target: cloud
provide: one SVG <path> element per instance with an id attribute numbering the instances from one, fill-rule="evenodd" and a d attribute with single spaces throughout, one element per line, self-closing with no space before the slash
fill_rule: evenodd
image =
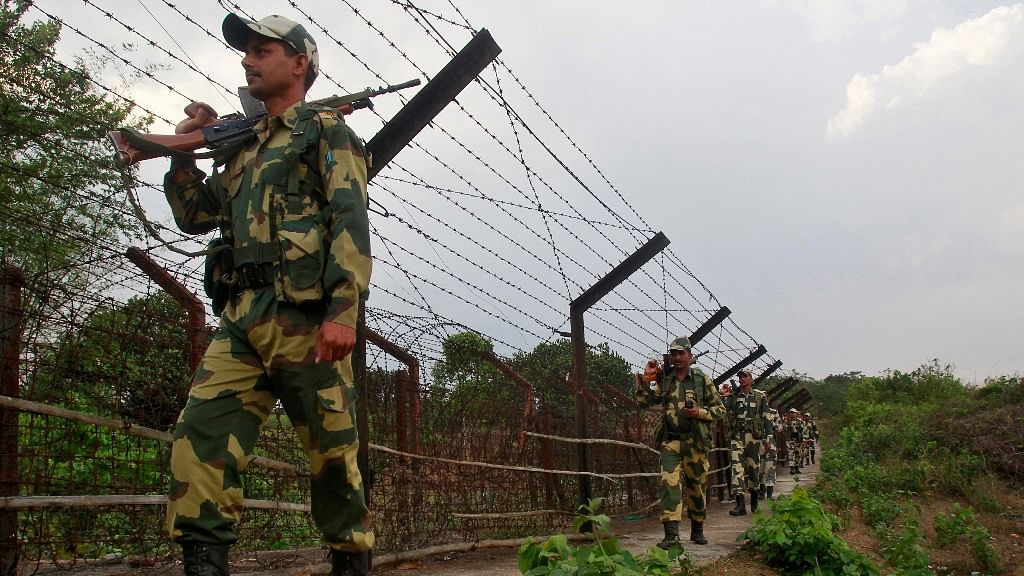
<path id="1" fill-rule="evenodd" d="M 1018 45 L 1024 34 L 1024 3 L 995 8 L 983 16 L 962 22 L 951 29 L 937 28 L 927 41 L 914 44 L 914 52 L 895 65 L 887 65 L 877 74 L 856 74 L 847 85 L 847 106 L 828 121 L 827 134 L 830 138 L 846 136 L 863 124 L 871 115 L 882 107 L 886 109 L 896 109 L 907 101 L 925 94 L 933 85 L 956 75 L 969 67 L 992 65 L 1005 55 L 1015 52 L 1009 47 Z"/>

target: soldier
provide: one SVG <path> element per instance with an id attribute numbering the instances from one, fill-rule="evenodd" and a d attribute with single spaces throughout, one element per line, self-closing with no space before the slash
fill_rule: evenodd
<path id="1" fill-rule="evenodd" d="M 752 389 L 753 379 L 750 369 L 741 369 L 738 374 L 740 387 L 732 396 L 726 406 L 732 432 L 730 445 L 734 484 L 732 488 L 737 505 L 728 514 L 735 516 L 746 515 L 745 495 L 749 495 L 751 512 L 756 512 L 758 507 L 760 478 L 759 473 L 762 454 L 762 443 L 767 427 L 766 418 L 768 407 L 767 398 L 763 391 Z"/>
<path id="2" fill-rule="evenodd" d="M 787 415 L 786 429 L 787 435 L 787 456 L 790 474 L 799 474 L 802 455 L 802 446 L 805 432 L 804 425 L 799 413 L 795 408 L 791 408 Z"/>
<path id="3" fill-rule="evenodd" d="M 763 443 L 763 457 L 761 461 L 760 472 L 762 480 L 759 496 L 763 494 L 763 499 L 774 500 L 773 493 L 776 477 L 776 464 L 777 458 L 776 435 L 781 425 L 781 420 L 778 411 L 770 407 L 766 419 L 767 423 L 766 434 Z"/>
<path id="4" fill-rule="evenodd" d="M 723 495 L 720 492 L 719 503 L 734 503 L 735 501 L 732 496 L 733 492 L 733 487 L 736 481 L 731 464 L 726 472 L 726 489 Z M 734 380 L 730 379 L 727 383 L 722 383 L 719 389 L 720 396 L 725 406 L 728 406 L 733 389 L 737 387 Z M 724 428 L 724 437 L 731 438 L 732 434 L 729 424 L 728 419 L 721 419 L 718 425 Z"/>
<path id="5" fill-rule="evenodd" d="M 649 361 L 642 380 L 646 383 L 635 391 L 637 402 L 646 407 L 659 404 L 664 411 L 662 421 L 656 432 L 655 441 L 659 448 L 661 461 L 662 483 L 660 493 L 665 538 L 657 545 L 667 550 L 679 542 L 679 523 L 682 519 L 683 497 L 685 493 L 687 513 L 691 521 L 690 540 L 698 544 L 708 544 L 703 532 L 703 524 L 706 517 L 706 476 L 708 468 L 707 452 L 712 446 L 710 424 L 723 416 L 724 408 L 711 378 L 692 365 L 694 358 L 688 338 L 678 337 L 668 345 L 672 372 L 663 374 L 656 360 Z M 653 388 L 649 387 L 652 382 L 656 383 Z"/>
<path id="6" fill-rule="evenodd" d="M 371 269 L 367 209 L 367 169 L 363 144 L 334 110 L 306 105 L 304 95 L 318 74 L 318 54 L 315 42 L 301 25 L 276 15 L 255 22 L 229 13 L 222 25 L 225 41 L 245 54 L 241 62 L 251 95 L 263 101 L 269 114 L 256 125 L 251 139 L 218 161 L 209 179 L 190 159 L 174 157 L 163 185 L 177 224 L 187 234 L 202 234 L 220 227 L 225 249 L 217 254 L 221 270 L 208 279 L 214 293 L 227 292 L 217 331 L 193 379 L 189 397 L 176 426 L 171 457 L 172 476 L 167 514 L 168 533 L 182 546 L 186 576 L 223 576 L 229 573 L 228 548 L 237 538 L 234 527 L 241 514 L 243 496 L 240 475 L 251 459 L 261 425 L 280 401 L 309 456 L 312 516 L 330 548 L 332 575 L 367 574 L 374 537 L 356 456 L 358 444 L 351 353 L 355 346 L 358 311 L 367 289 Z M 217 114 L 205 103 L 191 103 L 175 132 L 188 133 L 213 122 Z"/>
<path id="7" fill-rule="evenodd" d="M 807 431 L 809 454 L 810 463 L 814 465 L 815 461 L 816 444 L 819 438 L 818 429 L 815 420 L 809 412 L 804 412 L 804 419 L 807 427 Z"/>

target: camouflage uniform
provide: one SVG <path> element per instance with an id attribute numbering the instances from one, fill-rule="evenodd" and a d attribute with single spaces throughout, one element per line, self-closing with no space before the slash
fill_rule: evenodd
<path id="1" fill-rule="evenodd" d="M 791 418 L 786 422 L 787 444 L 787 455 L 788 465 L 792 474 L 801 465 L 803 450 L 803 441 L 805 437 L 805 427 L 803 421 L 798 418 Z"/>
<path id="2" fill-rule="evenodd" d="M 663 408 L 664 414 L 656 440 L 660 451 L 662 479 L 660 495 L 662 509 L 661 522 L 671 521 L 678 522 L 682 520 L 683 498 L 684 490 L 681 485 L 685 485 L 687 515 L 692 521 L 703 522 L 706 517 L 706 488 L 708 464 L 707 453 L 712 446 L 709 423 L 721 418 L 725 410 L 712 380 L 698 368 L 692 366 L 688 375 L 681 381 L 676 378 L 674 370 L 664 375 L 655 390 L 641 388 L 636 391 L 636 399 L 644 407 L 660 404 Z M 683 411 L 686 400 L 693 400 L 700 410 L 700 415 L 695 419 L 687 419 Z"/>
<path id="3" fill-rule="evenodd" d="M 732 494 L 758 490 L 760 482 L 760 463 L 762 456 L 762 442 L 765 436 L 767 405 L 767 398 L 763 391 L 752 389 L 747 394 L 740 388 L 731 397 L 727 406 L 732 433 L 730 445 L 731 463 L 734 481 L 732 488 Z"/>
<path id="4" fill-rule="evenodd" d="M 810 459 L 809 461 L 811 464 L 815 463 L 816 444 L 819 437 L 818 429 L 815 421 L 809 413 L 805 413 L 808 440 L 807 443 Z"/>
<path id="5" fill-rule="evenodd" d="M 181 544 L 229 545 L 237 539 L 233 529 L 242 512 L 242 485 L 239 476 L 251 459 L 259 430 L 279 400 L 307 451 L 310 463 L 312 516 L 331 549 L 342 551 L 368 550 L 375 543 L 361 476 L 356 464 L 357 438 L 351 354 L 340 361 L 314 363 L 315 343 L 322 323 L 330 321 L 355 328 L 361 299 L 366 294 L 371 268 L 367 210 L 367 169 L 363 144 L 335 112 L 314 108 L 300 101 L 277 116 L 263 120 L 254 128 L 258 137 L 226 160 L 221 171 L 204 182 L 205 174 L 194 166 L 173 162 L 164 187 L 178 227 L 188 234 L 201 234 L 221 227 L 224 237 L 231 239 L 237 282 L 221 316 L 219 328 L 194 377 L 188 400 L 175 428 L 167 525 L 170 535 Z"/>
<path id="6" fill-rule="evenodd" d="M 763 485 L 767 487 L 774 487 L 776 479 L 776 463 L 777 459 L 776 438 L 776 432 L 779 430 L 780 422 L 778 411 L 774 408 L 770 408 L 766 417 L 767 425 L 765 438 L 763 441 L 763 450 L 764 456 L 761 461 L 760 470 Z"/>

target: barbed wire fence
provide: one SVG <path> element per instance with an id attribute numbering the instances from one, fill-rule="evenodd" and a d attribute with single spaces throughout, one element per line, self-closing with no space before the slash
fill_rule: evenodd
<path id="1" fill-rule="evenodd" d="M 562 374 L 531 382 L 520 375 L 522 365 L 538 345 L 564 346 L 570 302 L 655 233 L 637 210 L 504 60 L 499 58 L 370 185 L 375 266 L 367 315 L 369 387 L 364 402 L 375 481 L 371 493 L 379 553 L 565 530 L 578 503 L 574 396 L 584 394 L 591 437 L 604 440 L 589 445 L 594 493 L 614 516 L 648 511 L 657 494 L 657 459 L 645 447 L 657 415 L 641 411 L 629 396 L 630 381 L 592 381 L 580 388 Z M 0 453 L 5 462 L 0 505 L 0 545 L 15 549 L 27 574 L 127 562 L 139 569 L 167 565 L 175 551 L 161 533 L 169 460 L 168 433 L 185 398 L 197 348 L 216 328 L 208 310 L 184 307 L 166 292 L 168 282 L 185 293 L 202 294 L 202 262 L 174 251 L 199 251 L 207 240 L 180 234 L 160 208 L 162 189 L 145 170 L 127 175 L 162 240 L 141 236 L 100 243 L 76 225 L 5 207 L 8 222 L 82 247 L 77 261 L 27 275 L 5 268 L 2 285 L 5 354 Z M 203 51 L 237 59 L 215 30 L 225 7 L 254 17 L 248 4 L 207 1 L 208 18 L 185 12 L 169 0 L 136 0 L 143 11 L 105 0 L 85 0 L 73 11 L 58 3 L 35 2 L 30 17 L 58 23 L 81 43 L 135 74 L 134 93 L 159 94 L 160 106 L 146 104 L 102 78 L 90 78 L 97 90 L 153 118 L 155 132 L 173 128 L 167 108 L 196 100 L 234 102 L 234 71 L 203 69 L 165 29 L 186 29 Z M 259 5 L 300 21 L 321 41 L 321 87 L 340 92 L 409 77 L 428 79 L 478 28 L 454 2 L 319 3 L 282 0 Z M 724 306 L 673 249 L 665 250 L 588 311 L 588 330 L 596 352 L 617 355 L 635 372 L 673 336 L 691 334 Z M 265 571 L 300 561 L 321 544 L 306 509 L 309 485 L 304 453 L 283 412 L 270 416 L 245 479 L 247 509 L 239 528 L 239 567 Z M 714 377 L 740 365 L 760 344 L 729 316 L 698 344 L 703 369 Z M 465 386 L 434 377 L 450 337 L 469 331 L 494 345 L 480 360 L 490 371 Z M 0 171 L 124 219 L 137 217 L 129 202 L 67 187 L 63 181 L 24 170 L 15 159 L 2 159 Z M 112 169 L 108 155 L 11 124 L 38 148 L 78 156 L 98 170 Z M 387 121 L 387 110 L 408 101 L 402 94 L 351 122 L 368 136 Z M 4 79 L 35 96 L 42 108 L 59 96 L 15 78 Z M 347 11 L 345 34 L 332 31 L 326 12 Z M 749 364 L 756 374 L 771 370 L 777 359 L 763 353 Z M 127 255 L 133 247 L 149 264 L 149 273 Z M 74 71 L 51 53 L 37 56 Z"/>

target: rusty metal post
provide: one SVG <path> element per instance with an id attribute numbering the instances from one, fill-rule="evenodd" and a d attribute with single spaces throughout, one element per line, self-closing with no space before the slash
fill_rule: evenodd
<path id="1" fill-rule="evenodd" d="M 396 394 L 396 410 L 398 402 L 408 403 L 412 421 L 408 424 L 412 430 L 412 453 L 420 454 L 420 365 L 418 359 L 407 350 L 395 344 L 380 334 L 364 326 L 365 339 L 407 366 L 408 378 L 406 389 L 406 394 L 400 396 Z"/>
<path id="2" fill-rule="evenodd" d="M 3 394 L 14 398 L 19 397 L 20 346 L 23 323 L 23 312 L 21 294 L 24 282 L 20 269 L 12 266 L 0 270 L 0 390 Z M 0 408 L 0 497 L 18 496 L 19 463 L 18 458 L 18 426 L 19 410 Z M 12 576 L 16 574 L 19 555 L 17 535 L 17 511 L 5 510 L 0 513 L 0 576 Z"/>
<path id="3" fill-rule="evenodd" d="M 651 259 L 669 245 L 669 241 L 661 231 L 582 294 L 570 303 L 570 323 L 572 355 L 572 379 L 576 385 L 575 412 L 577 439 L 589 439 L 585 394 L 588 389 L 586 375 L 586 346 L 583 315 L 587 310 Z M 579 505 L 588 505 L 592 496 L 592 484 L 590 476 L 581 474 L 578 478 L 579 486 Z M 579 443 L 577 453 L 577 467 L 580 472 L 590 472 L 588 444 Z M 588 531 L 589 526 L 584 526 L 582 531 Z"/>
<path id="4" fill-rule="evenodd" d="M 782 360 L 778 360 L 770 366 L 752 382 L 755 387 L 767 379 L 773 373 L 783 365 Z"/>
<path id="5" fill-rule="evenodd" d="M 737 373 L 743 368 L 755 361 L 758 358 L 767 352 L 766 348 L 762 345 L 757 345 L 759 346 L 734 366 L 714 379 L 716 386 L 719 386 Z"/>
<path id="6" fill-rule="evenodd" d="M 369 381 L 367 369 L 366 354 L 367 329 L 365 325 L 365 299 L 359 298 L 356 332 L 356 344 L 351 354 L 351 358 L 354 382 L 357 394 L 356 419 L 356 426 L 359 439 L 359 445 L 357 453 L 357 463 L 362 479 L 366 504 L 369 509 L 371 502 L 371 494 L 374 481 L 374 472 L 370 466 L 368 446 L 369 438 L 368 414 L 369 402 Z"/>
<path id="7" fill-rule="evenodd" d="M 164 268 L 157 263 L 144 251 L 135 247 L 130 247 L 124 255 L 186 310 L 188 318 L 186 328 L 188 344 L 189 372 L 194 373 L 204 355 L 206 347 L 205 316 L 205 308 L 201 300 L 185 286 L 177 280 Z"/>
<path id="8" fill-rule="evenodd" d="M 782 395 L 788 390 L 798 383 L 797 379 L 793 377 L 789 377 L 778 384 L 769 391 L 767 392 L 768 396 L 769 404 L 775 407 Z"/>
<path id="9" fill-rule="evenodd" d="M 731 310 L 727 307 L 723 306 L 713 315 L 707 320 L 695 331 L 689 337 L 692 346 L 695 346 L 700 341 L 731 314 Z"/>
<path id="10" fill-rule="evenodd" d="M 404 370 L 396 370 L 393 375 L 394 386 L 393 395 L 394 400 L 396 441 L 397 449 L 404 452 L 408 452 L 408 441 L 407 437 L 408 425 L 406 418 L 407 410 L 406 406 L 408 381 L 408 373 Z"/>

